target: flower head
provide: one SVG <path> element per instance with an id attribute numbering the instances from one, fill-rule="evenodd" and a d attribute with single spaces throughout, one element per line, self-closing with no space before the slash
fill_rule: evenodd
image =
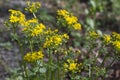
<path id="1" fill-rule="evenodd" d="M 32 37 L 37 36 L 40 34 L 44 32 L 42 31 L 46 29 L 46 27 L 41 23 L 35 27 L 31 32 L 31 36 L 34 36 Z"/>
<path id="2" fill-rule="evenodd" d="M 64 67 L 65 71 L 69 71 L 74 73 L 79 72 L 80 72 L 80 71 L 82 68 L 82 63 L 77 63 L 77 60 L 67 59 L 67 61 L 68 62 L 64 63 Z"/>
<path id="3" fill-rule="evenodd" d="M 31 12 L 32 13 L 34 13 L 38 11 L 38 10 L 41 6 L 40 2 L 34 2 L 30 3 L 29 0 L 27 3 L 28 7 L 24 9 Z"/>
<path id="4" fill-rule="evenodd" d="M 31 19 L 30 19 L 24 22 L 22 25 L 26 27 L 35 26 L 36 26 L 37 23 L 38 25 L 38 19 L 34 18 L 33 18 Z"/>
<path id="5" fill-rule="evenodd" d="M 82 24 L 78 23 L 78 18 L 76 16 L 72 15 L 72 13 L 67 12 L 69 11 L 63 10 L 59 10 L 57 11 L 58 17 L 58 24 L 59 22 L 62 26 L 66 27 L 71 30 L 73 29 L 74 30 L 81 30 L 81 25 Z"/>
<path id="6" fill-rule="evenodd" d="M 99 33 L 98 35 L 95 31 L 90 31 L 89 34 L 91 39 L 97 39 L 99 37 Z"/>
<path id="7" fill-rule="evenodd" d="M 46 39 L 43 47 L 46 48 L 50 48 L 50 47 L 54 48 L 57 47 L 62 44 L 62 39 L 61 35 L 56 35 L 48 37 Z"/>
<path id="8" fill-rule="evenodd" d="M 115 40 L 120 40 L 120 34 L 115 32 L 112 32 L 112 39 Z"/>
<path id="9" fill-rule="evenodd" d="M 37 51 L 39 52 L 34 52 L 30 53 L 30 52 L 28 53 L 24 56 L 24 60 L 28 62 L 34 62 L 38 60 L 43 59 L 43 55 L 44 56 L 42 52 L 43 51 Z"/>
<path id="10" fill-rule="evenodd" d="M 81 30 L 81 24 L 79 23 L 75 23 L 73 26 L 74 29 L 77 30 Z"/>
<path id="11" fill-rule="evenodd" d="M 69 14 L 69 12 L 65 10 L 61 10 L 63 9 L 59 10 L 58 9 L 57 14 L 60 16 L 67 16 L 65 15 Z"/>
<path id="12" fill-rule="evenodd" d="M 112 44 L 116 49 L 120 51 L 120 41 L 113 41 Z"/>
<path id="13" fill-rule="evenodd" d="M 50 32 L 52 31 L 50 31 L 49 35 L 48 33 L 49 31 L 46 33 L 48 34 L 46 37 L 45 42 L 43 46 L 45 48 L 56 48 L 61 45 L 62 45 L 63 42 L 67 42 L 65 41 L 69 39 L 69 36 L 66 34 L 64 34 L 60 35 L 56 33 L 50 34 L 55 31 Z"/>
<path id="14" fill-rule="evenodd" d="M 21 23 L 25 22 L 25 15 L 21 12 L 17 10 L 13 10 L 11 9 L 8 11 L 12 14 L 10 14 L 10 18 L 9 19 L 11 23 Z"/>
<path id="15" fill-rule="evenodd" d="M 105 43 L 108 44 L 110 42 L 111 38 L 111 36 L 106 34 L 103 36 L 103 38 Z"/>

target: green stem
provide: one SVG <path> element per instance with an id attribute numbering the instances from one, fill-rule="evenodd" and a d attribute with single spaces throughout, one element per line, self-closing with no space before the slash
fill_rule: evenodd
<path id="1" fill-rule="evenodd" d="M 110 63 L 108 67 L 109 67 L 113 64 L 116 59 L 116 57 L 114 57 L 114 58 L 111 63 Z"/>
<path id="2" fill-rule="evenodd" d="M 103 59 L 103 60 L 100 66 L 103 66 L 104 63 L 109 54 L 107 53 Z"/>
<path id="3" fill-rule="evenodd" d="M 32 41 L 30 41 L 30 48 L 31 52 L 33 52 Z"/>
<path id="4" fill-rule="evenodd" d="M 92 73 L 91 69 L 91 65 L 89 63 L 89 77 L 91 80 Z"/>
<path id="5" fill-rule="evenodd" d="M 37 18 L 34 12 L 33 14 L 34 18 Z"/>
<path id="6" fill-rule="evenodd" d="M 52 54 L 50 49 L 48 49 L 49 58 L 48 65 L 48 71 L 47 76 L 47 80 L 51 80 L 49 79 L 53 80 L 51 79 L 52 77 L 51 78 L 52 72 L 51 68 L 52 60 Z"/>
<path id="7" fill-rule="evenodd" d="M 24 61 L 23 59 L 22 61 L 21 70 L 22 68 L 25 72 L 25 75 L 23 71 L 24 78 L 26 75 L 27 79 L 28 80 L 29 80 L 27 71 L 25 62 Z M 23 54 L 23 50 L 21 42 L 20 44 L 20 39 L 18 39 L 18 43 L 20 50 L 21 56 L 22 54 L 22 60 L 24 56 Z M 23 64 L 23 68 L 22 66 Z"/>
<path id="8" fill-rule="evenodd" d="M 57 64 L 58 68 L 58 80 L 60 80 L 60 66 L 59 68 L 60 65 L 59 54 L 57 55 L 58 63 L 57 61 L 58 66 Z"/>

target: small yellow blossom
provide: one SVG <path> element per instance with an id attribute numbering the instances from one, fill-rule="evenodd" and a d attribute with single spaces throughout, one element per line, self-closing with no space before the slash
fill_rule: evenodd
<path id="1" fill-rule="evenodd" d="M 105 43 L 108 44 L 109 43 L 111 39 L 110 35 L 105 34 L 103 37 Z"/>
<path id="2" fill-rule="evenodd" d="M 63 38 L 68 39 L 69 39 L 69 36 L 67 34 L 63 34 Z"/>
<path id="3" fill-rule="evenodd" d="M 59 16 L 64 16 L 68 14 L 69 14 L 69 12 L 65 10 L 58 10 L 57 13 Z"/>
<path id="4" fill-rule="evenodd" d="M 32 52 L 27 53 L 24 57 L 24 60 L 28 62 L 32 62 L 43 59 L 44 55 L 43 55 L 42 51 L 37 51 L 39 52 L 34 52 L 30 53 Z"/>
<path id="5" fill-rule="evenodd" d="M 52 33 L 58 31 L 56 30 L 53 31 L 49 30 L 51 31 L 48 30 L 46 34 L 47 34 L 47 36 L 45 40 L 45 42 L 43 46 L 45 48 L 51 48 L 49 47 L 54 48 L 55 48 L 61 45 L 62 45 L 63 42 L 66 42 L 67 39 L 68 41 L 69 37 L 67 34 L 58 35 L 60 34 L 54 33 Z"/>
<path id="6" fill-rule="evenodd" d="M 38 10 L 41 6 L 40 2 L 34 2 L 30 3 L 29 0 L 27 3 L 28 7 L 24 9 L 31 12 L 32 13 L 34 13 L 38 11 Z"/>
<path id="7" fill-rule="evenodd" d="M 118 50 L 120 50 L 120 41 L 113 41 L 112 43 L 114 47 Z"/>
<path id="8" fill-rule="evenodd" d="M 10 14 L 10 18 L 9 19 L 11 23 L 21 23 L 25 22 L 25 15 L 21 12 L 17 10 L 13 10 L 11 9 L 8 11 L 12 14 Z"/>
<path id="9" fill-rule="evenodd" d="M 112 32 L 112 36 L 113 40 L 120 40 L 120 34 L 115 32 Z"/>
<path id="10" fill-rule="evenodd" d="M 41 23 L 38 25 L 32 30 L 31 35 L 31 36 L 35 37 L 33 36 L 38 36 L 39 34 L 43 33 L 43 29 L 44 30 L 47 28 Z"/>
<path id="11" fill-rule="evenodd" d="M 57 20 L 58 18 L 58 23 L 59 23 L 63 26 L 65 27 L 68 26 L 67 28 L 71 30 L 72 29 L 77 30 L 81 30 L 81 25 L 82 24 L 78 23 L 78 18 L 76 16 L 72 15 L 72 13 L 67 12 L 69 11 L 63 10 L 58 10 L 57 13 L 58 15 Z"/>
<path id="12" fill-rule="evenodd" d="M 28 20 L 23 23 L 23 26 L 27 27 L 36 25 L 38 23 L 38 19 L 34 18 L 33 18 L 29 20 Z"/>
<path id="13" fill-rule="evenodd" d="M 70 71 L 74 73 L 76 72 L 80 72 L 80 71 L 82 68 L 82 63 L 77 63 L 77 59 L 75 60 L 69 59 L 68 58 L 66 63 L 64 63 L 64 67 L 65 71 Z"/>
<path id="14" fill-rule="evenodd" d="M 50 27 L 49 29 L 44 32 L 44 34 L 49 35 L 49 36 L 57 33 L 58 31 L 58 29 L 53 30 L 52 31 Z"/>
<path id="15" fill-rule="evenodd" d="M 91 31 L 89 32 L 90 38 L 95 39 L 97 39 L 99 37 L 99 33 L 98 35 L 95 31 Z"/>
<path id="16" fill-rule="evenodd" d="M 65 19 L 68 25 L 74 25 L 72 24 L 77 23 L 78 20 L 77 17 L 73 16 L 66 16 Z"/>
<path id="17" fill-rule="evenodd" d="M 46 48 L 50 48 L 50 47 L 54 48 L 60 46 L 58 45 L 62 44 L 62 39 L 61 35 L 54 35 L 56 36 L 51 36 L 46 38 L 45 42 L 43 47 Z"/>
<path id="18" fill-rule="evenodd" d="M 22 26 L 24 26 L 23 29 L 23 31 L 27 31 L 33 29 L 34 26 L 35 28 L 37 24 L 38 26 L 38 19 L 34 18 L 31 19 L 26 21 L 22 23 Z"/>
<path id="19" fill-rule="evenodd" d="M 74 29 L 77 30 L 81 30 L 81 24 L 79 23 L 75 23 L 73 26 Z"/>
<path id="20" fill-rule="evenodd" d="M 70 63 L 69 68 L 70 71 L 78 69 L 77 68 L 77 63 Z"/>

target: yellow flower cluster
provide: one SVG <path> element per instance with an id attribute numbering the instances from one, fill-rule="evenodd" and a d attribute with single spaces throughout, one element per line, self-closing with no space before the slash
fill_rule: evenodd
<path id="1" fill-rule="evenodd" d="M 63 16 L 69 14 L 69 12 L 65 10 L 59 10 L 57 11 L 58 15 Z"/>
<path id="2" fill-rule="evenodd" d="M 43 29 L 44 30 L 47 28 L 41 23 L 38 25 L 32 30 L 31 35 L 31 36 L 35 37 L 33 36 L 38 36 L 39 34 L 43 33 Z"/>
<path id="3" fill-rule="evenodd" d="M 120 40 L 120 34 L 116 33 L 117 32 L 112 32 L 112 38 L 115 40 Z"/>
<path id="4" fill-rule="evenodd" d="M 82 63 L 77 63 L 77 60 L 67 59 L 67 61 L 68 62 L 64 63 L 64 67 L 65 71 L 68 71 L 66 72 L 70 71 L 74 73 L 76 72 L 80 72 L 82 68 Z"/>
<path id="5" fill-rule="evenodd" d="M 57 34 L 58 30 L 59 29 L 53 30 L 52 31 L 50 27 L 49 29 L 44 32 L 45 35 L 49 35 L 48 36 Z"/>
<path id="6" fill-rule="evenodd" d="M 104 42 L 106 44 L 110 43 L 111 39 L 111 36 L 106 34 L 103 36 Z"/>
<path id="7" fill-rule="evenodd" d="M 80 23 L 78 23 L 78 19 L 77 19 L 78 18 L 72 15 L 72 14 L 65 10 L 58 10 L 57 13 L 58 14 L 58 20 L 60 20 L 60 19 L 64 18 L 65 22 L 67 23 L 68 26 L 69 26 L 69 28 L 75 29 L 74 30 L 81 30 L 81 24 Z M 61 18 L 59 19 L 59 18 Z M 63 23 L 63 22 L 62 22 Z M 63 25 L 64 26 L 64 25 Z"/>
<path id="8" fill-rule="evenodd" d="M 113 32 L 111 38 L 112 36 L 112 44 L 119 52 L 120 50 L 120 34 L 115 32 Z"/>
<path id="9" fill-rule="evenodd" d="M 35 61 L 43 59 L 44 55 L 43 55 L 42 51 L 37 51 L 39 52 L 35 52 L 29 53 L 31 52 L 27 53 L 24 57 L 24 60 L 28 62 L 35 62 Z"/>
<path id="10" fill-rule="evenodd" d="M 113 41 L 112 43 L 114 47 L 118 50 L 120 50 L 120 41 Z"/>
<path id="11" fill-rule="evenodd" d="M 59 35 L 54 35 L 56 36 L 51 36 L 46 38 L 45 42 L 43 47 L 46 48 L 50 48 L 50 47 L 54 48 L 60 45 L 61 43 L 62 45 L 62 37 Z"/>
<path id="12" fill-rule="evenodd" d="M 96 39 L 101 35 L 98 34 L 94 31 L 90 31 L 89 34 L 90 38 L 92 39 Z"/>
<path id="13" fill-rule="evenodd" d="M 44 43 L 43 47 L 46 48 L 55 48 L 62 44 L 62 43 L 65 39 L 69 39 L 69 36 L 66 34 L 60 35 L 56 34 L 51 36 L 46 37 L 45 43 Z"/>
<path id="14" fill-rule="evenodd" d="M 32 13 L 38 12 L 37 11 L 41 6 L 40 2 L 34 2 L 30 3 L 29 0 L 27 3 L 28 7 L 24 9 L 31 12 Z"/>
<path id="15" fill-rule="evenodd" d="M 15 10 L 10 9 L 9 11 L 11 14 L 10 13 L 10 18 L 9 19 L 11 23 L 23 23 L 25 20 L 25 16 L 22 12 Z"/>
<path id="16" fill-rule="evenodd" d="M 21 24 L 26 27 L 37 25 L 36 24 L 38 23 L 38 19 L 34 18 L 33 18 L 31 19 L 30 19 L 26 21 L 23 23 Z"/>
<path id="17" fill-rule="evenodd" d="M 43 26 L 43 24 L 38 22 L 38 19 L 33 18 L 33 19 L 28 20 L 21 25 L 25 26 L 23 28 L 23 32 L 25 32 L 29 34 L 30 36 L 34 37 L 39 35 L 43 33 L 46 28 L 44 24 Z"/>
<path id="18" fill-rule="evenodd" d="M 103 36 L 103 40 L 105 44 L 110 44 L 118 51 L 120 51 L 120 34 L 115 32 L 111 32 L 113 33 L 110 35 L 106 34 Z"/>

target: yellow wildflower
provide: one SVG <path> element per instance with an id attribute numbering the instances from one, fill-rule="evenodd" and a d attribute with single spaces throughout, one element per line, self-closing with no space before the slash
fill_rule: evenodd
<path id="1" fill-rule="evenodd" d="M 44 56 L 42 52 L 43 51 L 37 51 L 39 52 L 35 52 L 29 53 L 31 52 L 27 53 L 24 57 L 24 60 L 28 62 L 33 62 L 44 58 L 42 57 Z"/>
<path id="2" fill-rule="evenodd" d="M 63 43 L 63 42 L 67 42 L 65 41 L 70 38 L 69 37 L 67 34 L 58 35 L 60 34 L 54 33 L 55 32 L 58 30 L 50 31 L 48 30 L 46 34 L 47 34 L 47 36 L 45 42 L 43 46 L 45 48 L 51 48 L 49 47 L 53 48 L 57 47 Z"/>
<path id="3" fill-rule="evenodd" d="M 9 19 L 11 23 L 21 23 L 25 22 L 25 16 L 22 12 L 15 10 L 10 9 L 9 11 L 11 14 L 10 13 L 10 18 Z"/>
<path id="4" fill-rule="evenodd" d="M 108 44 L 109 43 L 111 39 L 110 35 L 105 34 L 103 37 L 105 43 Z"/>
<path id="5" fill-rule="evenodd" d="M 113 40 L 120 40 L 120 34 L 115 32 L 112 32 L 112 36 Z"/>
<path id="6" fill-rule="evenodd" d="M 41 23 L 38 25 L 32 30 L 31 35 L 31 36 L 35 37 L 33 36 L 38 36 L 39 34 L 43 33 L 43 29 L 44 30 L 47 28 Z"/>
<path id="7" fill-rule="evenodd" d="M 64 16 L 68 14 L 69 14 L 69 12 L 65 10 L 58 10 L 57 13 L 59 16 Z"/>
<path id="8" fill-rule="evenodd" d="M 31 12 L 32 13 L 34 13 L 38 11 L 38 10 L 41 6 L 40 2 L 34 2 L 30 3 L 29 0 L 27 3 L 28 7 L 24 9 Z"/>
<path id="9" fill-rule="evenodd" d="M 23 26 L 28 27 L 29 26 L 33 26 L 38 23 L 38 19 L 34 18 L 33 18 L 29 20 L 28 20 L 23 23 Z"/>
<path id="10" fill-rule="evenodd" d="M 46 48 L 50 48 L 50 47 L 54 48 L 60 46 L 58 45 L 62 44 L 62 39 L 61 35 L 56 35 L 48 37 L 47 37 L 43 47 Z"/>
<path id="11" fill-rule="evenodd" d="M 81 24 L 79 23 L 75 23 L 73 26 L 74 29 L 77 30 L 81 30 Z"/>
<path id="12" fill-rule="evenodd" d="M 120 41 L 113 41 L 112 44 L 117 50 L 120 50 Z"/>
<path id="13" fill-rule="evenodd" d="M 91 31 L 89 32 L 90 38 L 95 39 L 97 39 L 99 37 L 99 33 L 98 35 L 95 31 Z"/>
<path id="14" fill-rule="evenodd" d="M 27 31 L 31 29 L 33 28 L 31 27 L 35 27 L 38 23 L 38 19 L 34 18 L 31 19 L 26 21 L 22 23 L 22 26 L 24 26 L 23 29 L 23 31 Z"/>
<path id="15" fill-rule="evenodd" d="M 72 30 L 71 29 L 77 30 L 81 30 L 81 25 L 82 24 L 78 23 L 78 18 L 77 17 L 72 15 L 72 13 L 67 12 L 69 11 L 63 10 L 59 10 L 57 11 L 58 17 L 58 23 L 62 24 L 61 25 L 65 27 L 68 26 L 68 29 Z"/>
<path id="16" fill-rule="evenodd" d="M 48 35 L 52 35 L 57 33 L 58 31 L 58 29 L 53 30 L 52 31 L 50 27 L 49 29 L 44 32 L 44 34 Z"/>
<path id="17" fill-rule="evenodd" d="M 77 59 L 75 60 L 69 59 L 68 58 L 66 63 L 64 63 L 64 67 L 65 71 L 70 71 L 74 73 L 76 72 L 80 72 L 80 71 L 82 68 L 82 63 L 77 63 Z"/>
<path id="18" fill-rule="evenodd" d="M 77 23 L 78 20 L 77 17 L 73 16 L 66 16 L 65 19 L 68 25 L 74 25 L 72 24 Z"/>
<path id="19" fill-rule="evenodd" d="M 70 71 L 78 69 L 77 68 L 77 63 L 70 63 L 69 68 Z"/>
<path id="20" fill-rule="evenodd" d="M 63 34 L 63 38 L 68 39 L 69 39 L 69 36 L 67 34 Z"/>

